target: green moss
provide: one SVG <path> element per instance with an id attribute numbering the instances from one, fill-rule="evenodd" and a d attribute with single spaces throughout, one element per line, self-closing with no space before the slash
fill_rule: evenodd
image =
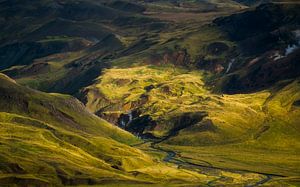
<path id="1" fill-rule="evenodd" d="M 128 145 L 140 143 L 140 141 L 131 134 L 116 127 L 88 112 L 82 104 L 77 100 L 70 96 L 59 94 L 48 94 L 41 92 L 35 91 L 17 84 L 12 80 L 4 75 L 0 74 L 0 88 L 2 91 L 0 99 L 0 107 L 6 112 L 0 112 L 0 156 L 1 166 L 0 183 L 3 185 L 25 185 L 27 184 L 40 186 L 49 185 L 58 186 L 72 184 L 100 184 L 107 183 L 111 184 L 120 183 L 141 183 L 139 184 L 150 183 L 161 184 L 175 179 L 184 183 L 198 183 L 208 177 L 192 172 L 188 173 L 166 165 L 161 163 L 142 151 Z M 131 173 L 137 173 L 140 175 L 134 175 Z M 12 98 L 8 101 L 6 97 Z"/>
<path id="2" fill-rule="evenodd" d="M 157 67 L 147 66 L 140 66 L 131 68 L 106 70 L 95 85 L 89 87 L 88 101 L 87 105 L 95 112 L 101 109 L 110 112 L 114 112 L 114 108 L 118 108 L 118 112 L 125 113 L 137 107 L 145 115 L 150 115 L 158 124 L 158 128 L 149 132 L 159 137 L 167 135 L 173 127 L 174 117 L 189 112 L 205 112 L 209 114 L 199 123 L 182 130 L 176 135 L 163 142 L 164 146 L 178 151 L 192 162 L 199 163 L 198 159 L 204 160 L 222 168 L 228 168 L 254 171 L 280 175 L 295 176 L 299 174 L 299 160 L 300 140 L 298 134 L 300 114 L 299 107 L 293 104 L 300 99 L 299 82 L 295 81 L 280 89 L 275 84 L 274 89 L 249 94 L 221 95 L 213 93 L 205 85 L 204 80 L 208 79 L 205 74 L 198 71 L 190 71 L 170 66 Z M 146 94 L 148 99 L 145 103 L 138 105 L 133 104 Z M 108 105 L 117 107 L 101 108 L 101 103 L 105 101 Z M 101 97 L 91 94 L 99 92 Z M 147 91 L 146 87 L 152 85 L 151 89 Z"/>

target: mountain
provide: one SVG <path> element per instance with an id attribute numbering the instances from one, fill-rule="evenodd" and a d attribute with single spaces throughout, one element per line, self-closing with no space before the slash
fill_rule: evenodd
<path id="1" fill-rule="evenodd" d="M 3 18 L 0 24 L 3 28 L 0 49 L 1 62 L 0 69 L 7 74 L 20 82 L 25 81 L 27 85 L 45 91 L 65 93 L 75 95 L 80 89 L 92 84 L 92 80 L 101 74 L 101 70 L 111 65 L 110 61 L 135 54 L 145 50 L 160 42 L 160 32 L 172 30 L 177 26 L 185 28 L 179 23 L 174 25 L 172 17 L 180 16 L 181 21 L 195 19 L 202 24 L 220 15 L 228 14 L 241 8 L 235 3 L 223 4 L 217 1 L 213 9 L 205 5 L 210 3 L 193 2 L 176 5 L 167 1 L 156 2 L 138 1 L 129 3 L 128 1 L 63 1 L 55 0 L 47 1 L 22 1 L 22 5 L 17 1 L 2 1 L 0 14 Z M 210 17 L 202 20 L 202 16 Z M 27 25 L 25 29 L 21 27 Z"/>
<path id="2" fill-rule="evenodd" d="M 300 148 L 299 130 L 300 108 L 300 68 L 299 64 L 300 46 L 300 5 L 295 1 L 235 1 L 229 0 L 201 1 L 161 0 L 157 1 L 145 0 L 126 1 L 122 0 L 69 0 L 15 1 L 1 0 L 0 5 L 1 24 L 0 67 L 0 119 L 2 125 L 0 157 L 4 164 L 0 170 L 2 183 L 22 185 L 86 185 L 123 186 L 146 185 L 195 186 L 199 185 L 216 186 L 299 186 L 300 162 L 299 158 Z"/>
<path id="3" fill-rule="evenodd" d="M 250 58 L 250 59 L 241 64 L 234 63 L 231 70 L 233 72 L 224 79 L 230 82 L 225 83 L 224 91 L 230 93 L 255 91 L 261 89 L 266 88 L 281 80 L 290 79 L 299 77 L 299 67 L 297 61 L 299 54 L 298 48 L 300 39 L 299 36 L 299 26 L 300 22 L 299 5 L 283 4 L 284 5 L 276 4 L 267 4 L 258 7 L 255 10 L 228 17 L 215 20 L 215 23 L 220 27 L 228 34 L 230 39 L 237 43 L 239 50 L 239 52 L 243 58 Z M 253 46 L 258 46 L 254 48 Z"/>

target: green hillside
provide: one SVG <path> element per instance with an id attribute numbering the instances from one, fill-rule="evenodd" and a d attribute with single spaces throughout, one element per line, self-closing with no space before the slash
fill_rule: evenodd
<path id="1" fill-rule="evenodd" d="M 280 83 L 287 86 L 276 85 L 271 89 L 249 94 L 237 94 L 233 95 L 215 94 L 203 83 L 209 77 L 198 71 L 189 71 L 172 67 L 158 67 L 145 66 L 132 68 L 107 70 L 101 77 L 98 84 L 87 88 L 87 107 L 94 112 L 98 113 L 116 123 L 115 118 L 121 118 L 127 123 L 125 129 L 142 136 L 152 136 L 163 138 L 162 144 L 172 150 L 178 150 L 184 157 L 197 160 L 199 158 L 208 162 L 213 161 L 213 165 L 244 169 L 248 171 L 250 166 L 254 171 L 273 174 L 299 176 L 299 162 L 297 158 L 299 151 L 299 108 L 298 103 L 300 99 L 299 84 L 298 80 Z M 253 155 L 256 163 L 253 167 L 260 166 L 256 169 L 249 165 L 241 165 L 242 161 L 251 162 L 244 155 Z M 270 159 L 263 161 L 267 166 L 265 168 L 258 164 L 262 161 L 255 157 L 257 153 L 265 154 L 262 159 Z M 121 114 L 134 115 L 129 123 L 127 116 Z M 214 156 L 219 154 L 220 150 L 224 150 L 220 156 Z M 139 121 L 144 119 L 143 124 Z M 234 159 L 234 161 L 226 159 Z"/>
<path id="2" fill-rule="evenodd" d="M 2 185 L 8 185 L 25 186 L 29 185 L 38 186 L 48 186 L 100 184 L 137 183 L 145 184 L 166 183 L 176 183 L 179 181 L 186 183 L 204 182 L 210 178 L 196 173 L 176 169 L 159 162 L 150 156 L 135 148 L 128 146 L 131 144 L 138 143 L 139 140 L 127 132 L 116 127 L 88 112 L 79 101 L 69 96 L 56 94 L 48 94 L 32 90 L 18 85 L 14 81 L 2 74 L 1 75 L 1 98 L 1 110 L 0 114 L 1 144 L 0 148 L 1 168 L 0 180 Z"/>
<path id="3" fill-rule="evenodd" d="M 204 186 L 300 186 L 300 181 L 300 31 L 300 5 L 297 1 L 199 0 L 67 0 L 0 0 L 0 173 L 0 186 Z"/>

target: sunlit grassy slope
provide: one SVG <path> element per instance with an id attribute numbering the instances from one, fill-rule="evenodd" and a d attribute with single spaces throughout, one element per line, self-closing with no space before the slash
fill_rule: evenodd
<path id="1" fill-rule="evenodd" d="M 140 142 L 134 136 L 112 125 L 88 112 L 79 101 L 70 96 L 55 94 L 48 94 L 32 90 L 18 85 L 11 79 L 0 73 L 0 149 L 0 181 L 1 185 L 7 185 L 24 186 L 28 185 L 39 186 L 46 186 L 106 184 L 125 184 L 136 183 L 146 184 L 179 183 L 183 184 L 198 183 L 204 183 L 212 177 L 210 177 L 181 169 L 177 169 L 159 162 L 148 155 L 137 149 L 128 145 Z"/>
<path id="2" fill-rule="evenodd" d="M 87 88 L 87 107 L 94 112 L 101 111 L 109 115 L 116 116 L 121 113 L 125 113 L 137 109 L 141 112 L 140 116 L 150 115 L 157 124 L 154 129 L 145 129 L 143 133 L 151 133 L 158 137 L 165 137 L 171 135 L 168 139 L 163 142 L 164 146 L 181 153 L 181 155 L 193 161 L 202 163 L 198 159 L 204 160 L 221 167 L 242 169 L 289 176 L 298 176 L 300 165 L 299 155 L 300 151 L 299 125 L 300 113 L 299 103 L 300 97 L 300 84 L 298 80 L 290 81 L 275 85 L 273 89 L 247 94 L 223 95 L 214 93 L 204 85 L 205 79 L 209 79 L 209 75 L 198 71 L 191 71 L 169 66 L 162 67 L 141 66 L 123 69 L 107 69 L 96 84 Z M 204 118 L 189 126 L 178 130 L 176 123 L 179 117 L 187 113 L 195 114 L 200 112 L 207 114 Z M 178 132 L 172 134 L 174 130 Z"/>

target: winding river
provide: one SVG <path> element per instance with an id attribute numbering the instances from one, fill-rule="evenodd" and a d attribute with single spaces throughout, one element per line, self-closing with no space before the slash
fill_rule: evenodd
<path id="1" fill-rule="evenodd" d="M 177 165 L 178 168 L 182 168 L 187 169 L 193 171 L 195 171 L 195 169 L 199 169 L 201 171 L 209 170 L 224 171 L 241 174 L 242 173 L 251 173 L 259 175 L 263 177 L 259 180 L 255 182 L 251 182 L 251 184 L 245 184 L 241 186 L 250 187 L 255 187 L 264 185 L 275 177 L 283 177 L 281 176 L 280 176 L 269 174 L 250 171 L 244 170 L 238 170 L 215 167 L 212 164 L 208 162 L 203 160 L 202 162 L 206 164 L 205 165 L 197 164 L 190 162 L 187 161 L 181 158 L 181 156 L 174 151 L 164 149 L 157 145 L 157 144 L 161 142 L 156 142 L 146 141 L 142 143 L 134 146 L 138 146 L 143 144 L 150 143 L 150 148 L 158 152 L 161 152 L 165 154 L 165 156 L 162 161 Z M 208 182 L 206 186 L 216 186 L 218 181 L 226 180 L 226 177 L 222 176 L 218 176 L 218 178 Z"/>

